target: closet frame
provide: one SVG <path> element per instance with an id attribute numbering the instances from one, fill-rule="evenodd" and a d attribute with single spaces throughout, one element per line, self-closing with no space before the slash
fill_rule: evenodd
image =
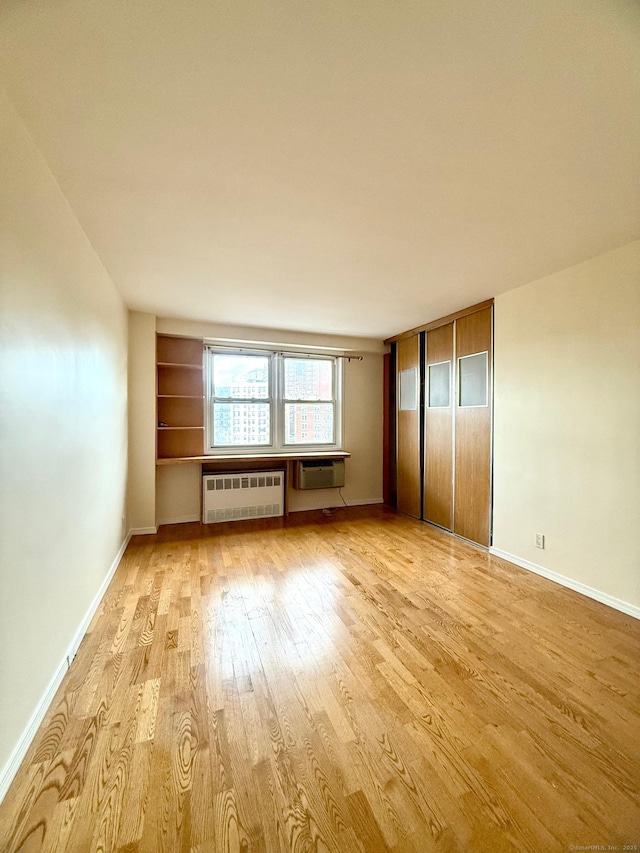
<path id="1" fill-rule="evenodd" d="M 440 527 L 483 547 L 489 547 L 492 538 L 493 432 L 493 300 L 486 301 L 385 340 L 390 347 L 389 367 L 394 369 L 393 381 L 387 380 L 385 387 L 385 423 L 391 427 L 395 413 L 395 435 L 386 441 L 388 471 L 396 469 L 396 478 L 386 491 L 388 496 L 397 496 L 396 506 L 399 511 Z M 403 409 L 401 400 L 402 372 L 409 366 L 417 367 L 418 402 L 416 410 L 408 412 Z M 434 370 L 448 361 L 450 365 L 448 369 L 448 406 L 429 404 L 438 402 L 433 395 Z M 461 386 L 470 405 L 461 405 Z M 474 358 L 463 371 L 463 360 Z M 395 381 L 395 394 L 389 394 Z M 418 479 L 419 492 L 414 484 Z"/>

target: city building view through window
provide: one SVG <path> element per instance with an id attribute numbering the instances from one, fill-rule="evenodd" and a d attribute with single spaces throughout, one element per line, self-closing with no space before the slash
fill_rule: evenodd
<path id="1" fill-rule="evenodd" d="M 230 355 L 216 353 L 213 357 L 213 392 L 214 396 L 213 423 L 214 446 L 229 446 L 271 445 L 270 357 L 266 356 Z"/>
<path id="2" fill-rule="evenodd" d="M 285 444 L 331 444 L 334 440 L 333 371 L 332 360 L 300 359 L 286 357 L 284 361 L 284 380 Z"/>
<path id="3" fill-rule="evenodd" d="M 276 421 L 282 424 L 282 442 L 286 445 L 331 445 L 335 443 L 335 359 L 329 358 L 283 356 L 279 359 L 272 355 L 211 352 L 212 362 L 210 445 L 215 448 L 234 447 L 270 447 L 278 444 L 278 437 L 274 435 Z"/>

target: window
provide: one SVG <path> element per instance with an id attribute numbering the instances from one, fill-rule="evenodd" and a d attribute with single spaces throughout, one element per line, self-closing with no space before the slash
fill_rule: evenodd
<path id="1" fill-rule="evenodd" d="M 482 352 L 458 358 L 459 372 L 459 407 L 485 407 L 488 403 L 488 352 Z"/>
<path id="2" fill-rule="evenodd" d="M 418 379 L 417 368 L 410 368 L 400 371 L 399 377 L 400 381 L 399 394 L 399 410 L 416 410 L 418 407 Z"/>
<path id="3" fill-rule="evenodd" d="M 293 357 L 285 355 L 282 360 L 283 366 L 283 396 L 285 432 L 284 437 L 284 445 L 312 444 L 317 445 L 335 445 L 335 428 L 334 359 Z M 307 417 L 315 411 L 319 412 L 321 416 L 310 423 Z"/>
<path id="4" fill-rule="evenodd" d="M 271 365 L 269 356 L 263 355 L 213 352 L 211 356 L 209 403 L 210 419 L 210 448 L 215 449 L 251 445 L 264 446 L 270 444 L 271 438 L 269 426 L 272 421 L 273 400 L 272 396 Z M 261 431 L 256 424 L 256 415 L 267 428 Z"/>
<path id="5" fill-rule="evenodd" d="M 337 358 L 312 354 L 241 351 L 210 346 L 207 351 L 207 447 L 209 453 L 241 452 L 244 448 L 256 452 L 272 453 L 302 446 L 321 449 L 339 449 L 341 438 L 340 420 L 341 402 L 341 362 Z"/>
<path id="6" fill-rule="evenodd" d="M 451 387 L 450 373 L 451 361 L 440 362 L 442 363 L 429 364 L 428 369 L 428 408 L 448 408 L 450 404 L 450 385 Z"/>

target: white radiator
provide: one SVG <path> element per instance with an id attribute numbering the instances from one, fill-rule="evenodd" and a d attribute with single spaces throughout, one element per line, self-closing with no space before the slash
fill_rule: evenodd
<path id="1" fill-rule="evenodd" d="M 283 471 L 252 472 L 228 474 L 204 474 L 203 479 L 203 524 L 213 523 L 244 519 L 282 516 L 284 512 L 284 491 L 285 475 Z"/>

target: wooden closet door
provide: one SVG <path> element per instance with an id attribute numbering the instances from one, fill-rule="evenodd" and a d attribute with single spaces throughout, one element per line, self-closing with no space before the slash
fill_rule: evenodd
<path id="1" fill-rule="evenodd" d="M 396 473 L 396 348 L 392 347 L 391 352 L 384 355 L 383 403 L 384 420 L 383 425 L 383 497 L 384 503 L 395 508 L 397 507 Z"/>
<path id="2" fill-rule="evenodd" d="M 453 385 L 454 361 L 454 325 L 450 324 L 428 331 L 426 335 L 425 382 L 425 443 L 424 500 L 423 515 L 424 519 L 449 530 L 453 528 L 453 410 L 454 402 Z"/>
<path id="3" fill-rule="evenodd" d="M 421 518 L 421 486 L 422 482 L 420 448 L 420 336 L 416 335 L 397 342 L 397 380 L 396 387 L 397 409 L 397 507 L 399 511 L 416 518 Z"/>
<path id="4" fill-rule="evenodd" d="M 488 308 L 456 320 L 456 397 L 455 420 L 455 462 L 454 533 L 487 547 L 490 543 L 491 481 L 492 344 L 492 309 Z"/>

